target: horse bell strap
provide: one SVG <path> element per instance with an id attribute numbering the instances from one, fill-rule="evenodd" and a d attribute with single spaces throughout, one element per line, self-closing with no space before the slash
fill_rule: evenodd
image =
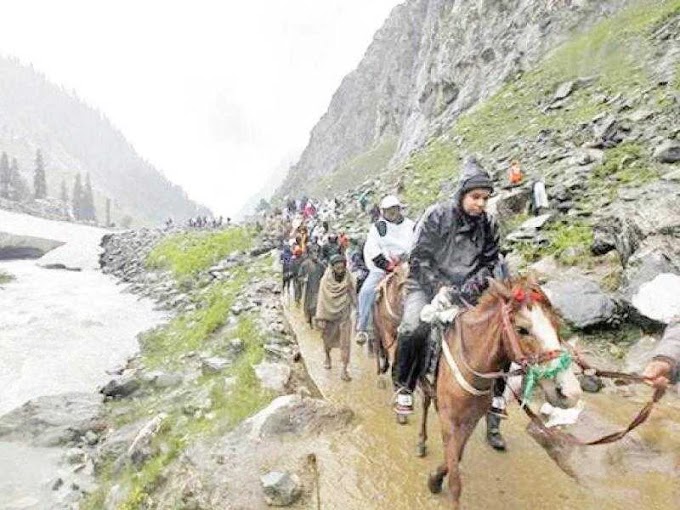
<path id="1" fill-rule="evenodd" d="M 463 389 L 474 396 L 484 396 L 490 394 L 491 390 L 479 390 L 466 381 L 452 355 L 447 341 L 443 338 L 442 343 L 442 349 L 447 363 L 451 369 L 456 380 Z"/>

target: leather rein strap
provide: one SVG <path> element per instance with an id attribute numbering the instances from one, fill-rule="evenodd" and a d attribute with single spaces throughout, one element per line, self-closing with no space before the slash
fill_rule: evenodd
<path id="1" fill-rule="evenodd" d="M 460 361 L 466 369 L 476 377 L 487 380 L 523 375 L 526 373 L 525 367 L 530 363 L 541 363 L 556 358 L 559 351 L 551 351 L 532 358 L 525 356 L 521 348 L 518 336 L 510 318 L 510 305 L 504 304 L 501 312 L 503 333 L 509 345 L 513 358 L 521 364 L 521 368 L 513 371 L 480 373 L 471 368 L 465 358 L 462 327 L 460 319 L 455 322 L 460 347 L 458 351 Z M 593 446 L 613 443 L 623 438 L 646 421 L 649 417 L 655 405 L 664 395 L 666 389 L 656 388 L 651 400 L 644 405 L 626 428 L 589 441 L 584 441 L 555 428 L 548 428 L 538 415 L 527 405 L 523 405 L 520 396 L 511 388 L 514 396 L 533 424 L 551 439 L 561 439 L 571 444 L 582 446 Z M 639 375 L 613 371 L 605 371 L 594 368 L 587 363 L 578 352 L 567 343 L 562 343 L 570 350 L 574 360 L 583 369 L 584 373 L 605 378 L 620 379 L 636 383 L 644 383 L 646 379 Z M 445 337 L 442 337 L 442 346 L 445 359 L 450 367 L 457 382 L 463 389 L 474 396 L 484 396 L 490 394 L 490 389 L 480 390 L 476 388 L 466 380 L 456 362 Z"/>

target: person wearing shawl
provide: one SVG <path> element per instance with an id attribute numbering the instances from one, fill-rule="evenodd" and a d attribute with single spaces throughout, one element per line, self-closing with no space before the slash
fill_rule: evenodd
<path id="1" fill-rule="evenodd" d="M 330 353 L 332 348 L 340 347 L 342 364 L 341 379 L 345 381 L 351 381 L 348 369 L 350 354 L 350 342 L 352 331 L 352 321 L 351 316 L 352 308 L 356 309 L 357 304 L 355 280 L 351 273 L 347 271 L 346 260 L 343 255 L 336 254 L 331 257 L 330 263 L 321 279 L 315 317 L 318 325 L 322 330 L 322 336 L 326 357 L 324 368 L 331 369 L 331 363 Z"/>
<path id="2" fill-rule="evenodd" d="M 301 264 L 299 272 L 300 276 L 304 279 L 303 306 L 305 317 L 310 327 L 312 327 L 317 305 L 320 283 L 324 273 L 325 267 L 319 260 L 319 248 L 311 243 L 308 247 L 308 258 Z"/>

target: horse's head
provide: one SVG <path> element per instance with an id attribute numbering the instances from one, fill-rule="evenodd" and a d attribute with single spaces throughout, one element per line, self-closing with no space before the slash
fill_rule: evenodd
<path id="1" fill-rule="evenodd" d="M 504 328 L 504 336 L 514 362 L 540 365 L 546 371 L 555 370 L 564 362 L 565 350 L 559 338 L 559 317 L 545 294 L 531 277 L 505 281 L 504 283 L 491 279 L 490 292 L 503 300 Z M 583 393 L 570 365 L 567 369 L 558 371 L 554 377 L 540 378 L 540 384 L 549 402 L 553 405 L 566 408 L 575 406 Z"/>

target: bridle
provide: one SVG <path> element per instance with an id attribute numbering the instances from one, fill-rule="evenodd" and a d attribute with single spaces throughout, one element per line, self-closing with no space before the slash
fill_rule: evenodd
<path id="1" fill-rule="evenodd" d="M 444 356 L 458 384 L 469 394 L 478 397 L 489 395 L 495 379 L 530 375 L 533 369 L 553 360 L 568 357 L 570 363 L 563 363 L 562 370 L 567 369 L 572 360 L 586 373 L 594 376 L 624 380 L 635 383 L 643 383 L 647 380 L 639 375 L 620 372 L 599 370 L 589 365 L 582 357 L 578 351 L 567 343 L 560 341 L 562 348 L 533 354 L 525 354 L 521 347 L 519 337 L 512 322 L 512 303 L 502 302 L 500 311 L 502 325 L 501 334 L 509 352 L 519 368 L 512 370 L 481 373 L 473 369 L 467 361 L 465 354 L 462 324 L 460 320 L 455 321 L 458 341 L 455 343 L 459 361 L 473 376 L 488 382 L 488 387 L 481 389 L 466 380 L 452 354 L 446 338 L 442 337 L 442 348 Z M 590 441 L 584 441 L 554 428 L 548 428 L 527 403 L 528 392 L 525 383 L 525 390 L 521 397 L 511 388 L 514 396 L 533 424 L 550 439 L 561 439 L 574 445 L 587 446 L 606 444 L 618 441 L 647 420 L 655 404 L 661 399 L 665 392 L 664 388 L 656 388 L 652 397 L 637 414 L 626 428 Z M 514 296 L 518 302 L 525 301 Z M 558 373 L 551 373 L 553 378 Z"/>

